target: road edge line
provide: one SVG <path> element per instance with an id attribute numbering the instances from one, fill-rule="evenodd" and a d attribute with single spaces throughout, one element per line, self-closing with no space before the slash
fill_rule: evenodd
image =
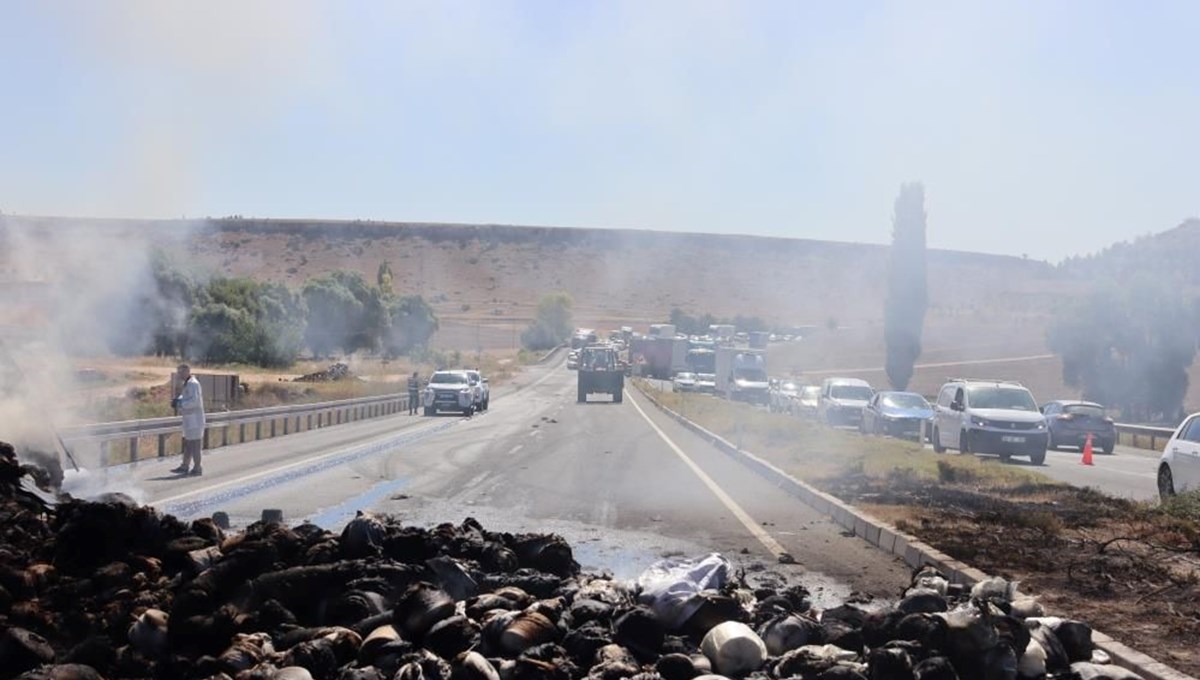
<path id="1" fill-rule="evenodd" d="M 830 518 L 877 548 L 902 559 L 914 570 L 926 565 L 934 566 L 953 582 L 969 587 L 990 577 L 986 573 L 953 558 L 912 536 L 793 476 L 760 457 L 735 445 L 661 403 L 635 383 L 636 389 L 661 411 L 691 431 L 710 441 L 716 448 L 773 483 L 782 490 Z M 1093 644 L 1108 653 L 1114 664 L 1135 672 L 1147 680 L 1198 680 L 1132 648 L 1093 628 Z"/>
<path id="2" fill-rule="evenodd" d="M 790 553 L 752 518 L 740 505 L 705 472 L 654 422 L 633 398 L 629 401 L 659 437 L 718 499 L 770 553 L 778 559 L 790 558 Z"/>

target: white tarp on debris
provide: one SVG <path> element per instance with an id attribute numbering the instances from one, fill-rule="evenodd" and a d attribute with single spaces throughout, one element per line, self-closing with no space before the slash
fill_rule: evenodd
<path id="1" fill-rule="evenodd" d="M 701 558 L 686 558 L 680 557 L 663 559 L 653 564 L 638 577 L 637 582 L 641 592 L 639 599 L 642 604 L 648 605 L 668 628 L 675 629 L 681 626 L 695 613 L 703 601 L 696 596 L 704 590 L 718 590 L 724 586 L 728 579 L 731 567 L 731 563 L 718 553 L 713 553 Z"/>

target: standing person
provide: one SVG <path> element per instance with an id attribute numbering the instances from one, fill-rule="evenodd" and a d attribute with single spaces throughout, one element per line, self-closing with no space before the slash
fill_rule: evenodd
<path id="1" fill-rule="evenodd" d="M 415 415 L 417 412 L 419 397 L 419 383 L 418 372 L 414 371 L 407 381 L 409 408 L 409 415 Z"/>
<path id="2" fill-rule="evenodd" d="M 206 424 L 200 382 L 191 374 L 189 365 L 182 364 L 176 370 L 183 383 L 182 391 L 173 401 L 172 405 L 182 414 L 183 446 L 183 463 L 171 471 L 194 476 L 202 475 L 201 463 L 203 436 Z M 189 473 L 189 463 L 191 463 L 191 469 Z"/>

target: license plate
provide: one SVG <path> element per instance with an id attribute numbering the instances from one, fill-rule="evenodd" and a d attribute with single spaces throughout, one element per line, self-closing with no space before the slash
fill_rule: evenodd
<path id="1" fill-rule="evenodd" d="M 1007 443 L 1025 443 L 1026 438 L 1022 436 L 1002 436 L 1000 441 Z"/>

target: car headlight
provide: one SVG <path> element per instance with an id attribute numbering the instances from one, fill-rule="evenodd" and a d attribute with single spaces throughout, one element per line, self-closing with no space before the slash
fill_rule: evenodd
<path id="1" fill-rule="evenodd" d="M 1037 423 L 1036 428 L 1038 430 L 1044 430 L 1048 427 L 1045 421 L 1044 421 Z"/>
<path id="2" fill-rule="evenodd" d="M 970 420 L 971 424 L 978 427 L 988 427 L 991 423 L 987 419 L 979 417 L 972 416 Z"/>

